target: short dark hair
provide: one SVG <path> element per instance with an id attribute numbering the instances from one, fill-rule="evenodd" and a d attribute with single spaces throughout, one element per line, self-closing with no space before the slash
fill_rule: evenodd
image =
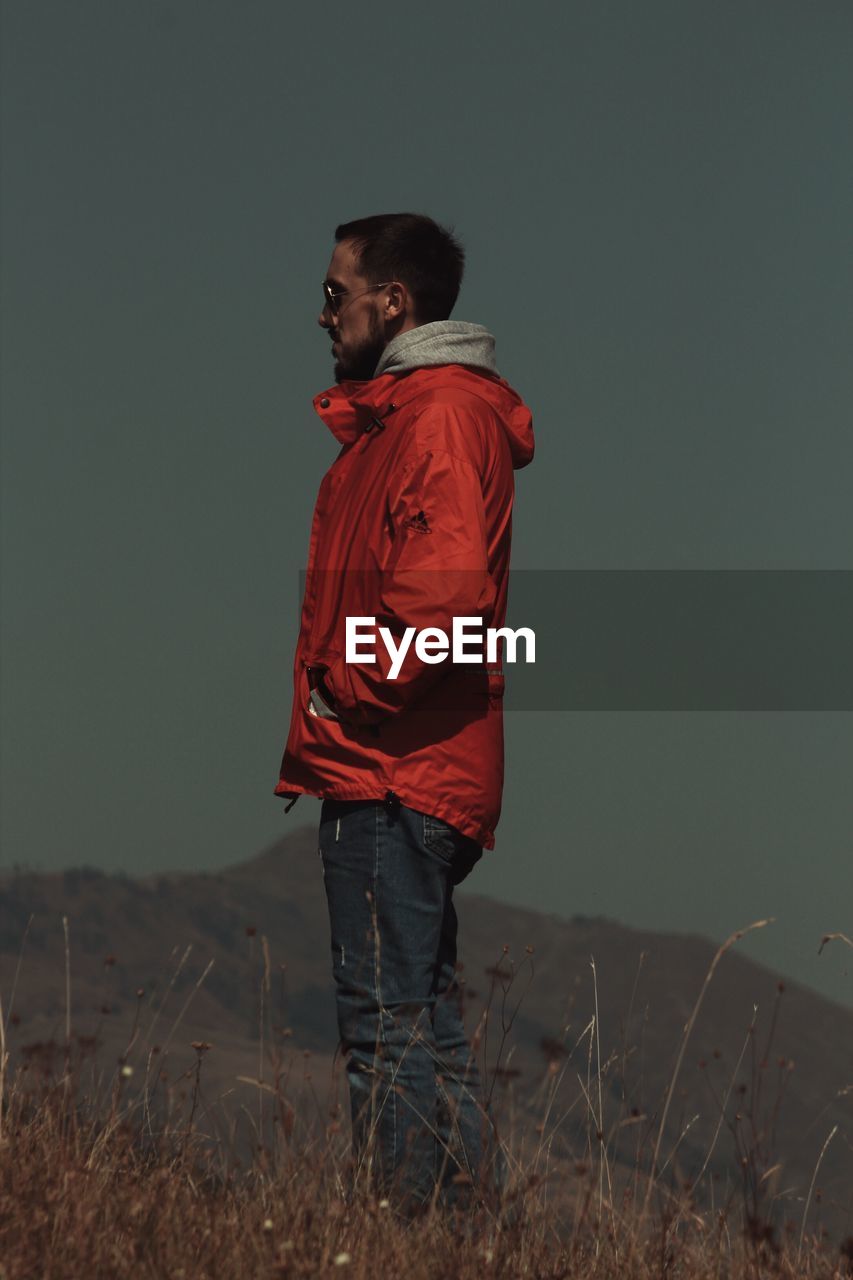
<path id="1" fill-rule="evenodd" d="M 449 318 L 457 299 L 464 271 L 465 255 L 463 247 L 451 231 L 442 227 L 426 215 L 409 213 L 370 216 L 339 225 L 335 231 L 335 242 L 351 242 L 360 273 L 373 285 L 395 279 L 405 284 L 413 299 L 416 317 L 421 324 Z"/>

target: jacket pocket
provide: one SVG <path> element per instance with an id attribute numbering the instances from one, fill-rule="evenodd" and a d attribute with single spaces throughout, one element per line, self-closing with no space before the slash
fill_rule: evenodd
<path id="1" fill-rule="evenodd" d="M 329 669 L 331 662 L 329 658 L 320 659 L 314 658 L 309 660 L 302 658 L 301 663 L 300 688 L 300 700 L 304 711 L 311 715 L 314 720 L 332 720 L 337 721 L 337 716 L 333 712 L 329 715 L 311 710 L 312 691 L 316 688 L 319 677 Z"/>

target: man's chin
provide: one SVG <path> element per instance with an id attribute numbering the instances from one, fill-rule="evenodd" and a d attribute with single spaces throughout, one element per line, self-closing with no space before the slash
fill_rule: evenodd
<path id="1" fill-rule="evenodd" d="M 343 360 L 339 357 L 334 363 L 334 374 L 336 382 L 351 381 L 365 381 L 373 378 L 375 370 L 384 350 L 384 343 L 379 340 L 347 353 L 348 357 Z"/>
<path id="2" fill-rule="evenodd" d="M 370 372 L 366 372 L 362 369 L 358 370 L 346 367 L 337 360 L 334 365 L 334 375 L 336 383 L 341 383 L 347 381 L 363 381 L 371 379 L 373 375 L 373 368 Z"/>

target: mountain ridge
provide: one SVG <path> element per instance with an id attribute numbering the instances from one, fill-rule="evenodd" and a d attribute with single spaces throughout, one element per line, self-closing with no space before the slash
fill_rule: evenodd
<path id="1" fill-rule="evenodd" d="M 583 1080 L 601 1066 L 603 1125 L 626 1173 L 652 1144 L 687 1022 L 704 993 L 673 1093 L 663 1148 L 678 1150 L 672 1166 L 688 1181 L 702 1165 L 723 1112 L 723 1127 L 709 1167 L 724 1185 L 744 1176 L 738 1160 L 750 1126 L 763 1152 L 758 1179 L 780 1159 L 786 1185 L 797 1189 L 785 1212 L 802 1201 L 823 1141 L 834 1123 L 839 1129 L 821 1164 L 822 1213 L 842 1224 L 853 1209 L 853 1013 L 731 948 L 704 985 L 718 947 L 698 934 L 654 933 L 605 918 L 568 917 L 504 903 L 472 891 L 476 870 L 454 898 L 459 918 L 460 979 L 469 1034 L 484 1026 L 483 1065 L 495 1097 L 523 1132 L 535 1133 L 544 1099 L 551 1096 L 552 1113 L 584 1116 Z M 274 1070 L 258 1058 L 262 1022 L 267 1055 L 284 1055 L 324 1106 L 345 1096 L 337 1033 L 326 905 L 315 829 L 300 827 L 244 861 L 211 873 L 175 871 L 136 878 L 82 868 L 48 875 L 17 871 L 0 879 L 0 980 L 13 1063 L 65 1037 L 66 989 L 64 917 L 68 920 L 72 1025 L 79 1040 L 98 1043 L 102 1063 L 149 1071 L 154 1049 L 162 1065 L 165 1041 L 171 1075 L 179 1079 L 193 1064 L 192 1040 L 214 1045 L 205 1062 L 208 1095 L 241 1098 L 260 1070 Z M 553 1139 L 554 1153 L 571 1165 L 586 1151 L 586 1125 L 570 1119 Z M 16 969 L 19 975 L 12 1010 L 8 1004 Z M 627 1134 L 635 1144 L 631 1159 L 623 1152 Z M 501 1010 L 512 1025 L 504 1038 Z M 761 1194 L 778 1188 L 773 1175 Z M 132 1025 L 140 1027 L 128 1052 Z"/>

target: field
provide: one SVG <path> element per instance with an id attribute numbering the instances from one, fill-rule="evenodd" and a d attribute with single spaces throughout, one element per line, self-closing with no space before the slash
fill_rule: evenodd
<path id="1" fill-rule="evenodd" d="M 352 1167 L 340 1070 L 327 1096 L 317 1090 L 303 1054 L 265 1040 L 263 979 L 256 1074 L 243 1079 L 255 1101 L 241 1109 L 253 1135 L 250 1158 L 238 1155 L 228 1097 L 210 1098 L 204 1074 L 217 1049 L 208 1041 L 191 1042 L 191 1065 L 173 1078 L 157 1062 L 151 1042 L 141 1057 L 146 1071 L 131 1067 L 133 1047 L 141 1047 L 138 1015 L 128 1030 L 127 1051 L 106 1067 L 96 1038 L 73 1032 L 69 950 L 65 951 L 65 1035 L 28 1045 L 13 1070 L 8 1043 L 18 1019 L 0 1009 L 0 1279 L 121 1276 L 217 1277 L 402 1275 L 412 1277 L 474 1276 L 611 1277 L 790 1277 L 794 1280 L 853 1275 L 853 1238 L 833 1238 L 821 1224 L 820 1164 L 836 1133 L 827 1134 L 806 1197 L 786 1201 L 777 1166 L 768 1164 L 767 1133 L 745 1100 L 732 1115 L 725 1105 L 736 1092 L 736 1073 L 730 1081 L 713 1134 L 715 1146 L 726 1128 L 735 1138 L 737 1176 L 724 1185 L 711 1171 L 711 1148 L 697 1177 L 685 1181 L 667 1134 L 686 1048 L 715 970 L 740 933 L 716 951 L 683 1032 L 668 1088 L 654 1117 L 634 1116 L 628 1103 L 606 1116 L 605 1095 L 612 1096 L 611 1062 L 602 1061 L 594 1017 L 571 1050 L 548 1061 L 531 1107 L 516 1107 L 500 1051 L 489 1083 L 512 1176 L 501 1203 L 484 1196 L 456 1216 L 436 1202 L 414 1217 L 403 1217 L 394 1203 L 371 1190 L 369 1164 Z M 478 1035 L 492 1017 L 505 1049 L 525 998 L 518 973 L 498 964 Z M 578 1076 L 584 1114 L 560 1111 L 561 1085 L 567 1073 Z M 621 1138 L 643 1130 L 630 1158 L 616 1154 Z M 766 1100 L 761 1115 L 774 1116 L 783 1102 L 781 1092 Z M 557 1140 L 569 1119 L 575 1156 Z"/>

